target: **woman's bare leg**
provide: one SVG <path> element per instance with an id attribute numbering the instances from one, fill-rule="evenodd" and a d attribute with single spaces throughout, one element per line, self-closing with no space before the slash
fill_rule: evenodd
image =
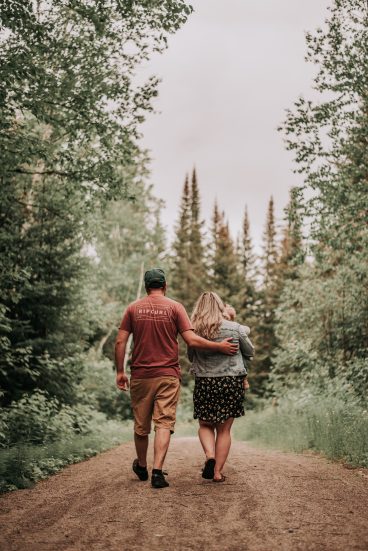
<path id="1" fill-rule="evenodd" d="M 207 459 L 214 458 L 215 456 L 215 440 L 214 425 L 201 420 L 199 420 L 199 426 L 198 435 L 203 449 Z"/>
<path id="2" fill-rule="evenodd" d="M 226 460 L 228 456 L 231 445 L 231 429 L 234 419 L 235 418 L 228 418 L 224 423 L 220 423 L 216 424 L 216 431 L 217 431 L 215 447 L 215 457 L 216 461 L 214 479 L 220 480 L 222 476 L 222 470 L 225 464 Z"/>

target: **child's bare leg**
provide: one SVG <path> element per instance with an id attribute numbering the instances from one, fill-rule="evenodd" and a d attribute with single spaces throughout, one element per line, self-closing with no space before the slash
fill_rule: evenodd
<path id="1" fill-rule="evenodd" d="M 215 438 L 214 425 L 201 420 L 199 420 L 199 428 L 198 433 L 201 444 L 207 459 L 214 458 L 215 456 Z"/>
<path id="2" fill-rule="evenodd" d="M 235 418 L 228 418 L 224 423 L 220 423 L 216 424 L 216 429 L 217 433 L 215 447 L 215 457 L 216 461 L 214 479 L 220 480 L 222 476 L 222 470 L 224 466 L 230 450 L 231 444 L 231 429 L 234 419 Z"/>

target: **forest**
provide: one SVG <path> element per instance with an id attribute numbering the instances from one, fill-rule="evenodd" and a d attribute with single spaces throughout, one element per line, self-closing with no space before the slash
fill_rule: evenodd
<path id="1" fill-rule="evenodd" d="M 173 243 L 169 242 L 161 221 L 162 201 L 156 197 L 150 179 L 150 157 L 140 144 L 141 126 L 160 87 L 156 76 L 139 84 L 135 69 L 153 53 L 166 50 L 168 36 L 185 24 L 193 9 L 183 0 L 121 2 L 117 0 L 91 3 L 80 0 L 40 0 L 36 2 L 13 1 L 1 6 L 0 93 L 1 202 L 0 207 L 0 490 L 26 487 L 64 466 L 111 447 L 131 437 L 129 396 L 116 390 L 113 357 L 114 340 L 124 308 L 136 298 L 141 271 L 155 265 L 166 269 L 171 297 L 182 302 L 189 313 L 201 290 L 212 289 L 236 309 L 238 322 L 249 324 L 257 355 L 248 369 L 251 389 L 246 399 L 247 415 L 236 430 L 236 437 L 294 451 L 312 449 L 352 464 L 368 466 L 368 260 L 368 10 L 364 0 L 334 0 L 325 25 L 306 36 L 306 59 L 317 69 L 312 87 L 320 99 L 297 98 L 280 123 L 280 137 L 294 156 L 294 170 L 302 176 L 303 185 L 291 189 L 281 230 L 275 219 L 272 193 L 265 214 L 262 253 L 256 256 L 252 242 L 250 217 L 244 203 L 242 233 L 232 237 L 228 220 L 220 205 L 215 202 L 210 228 L 201 216 L 200 175 L 191 169 L 184 181 Z M 192 381 L 182 347 L 183 385 L 181 420 L 190 426 Z"/>

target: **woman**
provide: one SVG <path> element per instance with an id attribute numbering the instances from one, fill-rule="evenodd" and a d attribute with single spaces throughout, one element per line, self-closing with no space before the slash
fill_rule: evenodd
<path id="1" fill-rule="evenodd" d="M 195 375 L 195 385 L 193 398 L 194 404 L 194 417 L 199 419 L 199 438 L 206 456 L 206 461 L 202 474 L 203 478 L 211 479 L 215 482 L 222 482 L 226 479 L 222 472 L 231 446 L 231 427 L 235 418 L 244 415 L 244 391 L 247 386 L 247 372 L 244 361 L 253 358 L 254 349 L 252 344 L 248 338 L 249 328 L 224 318 L 226 314 L 225 305 L 217 294 L 212 292 L 205 292 L 199 298 L 194 308 L 191 320 L 195 331 L 199 335 L 210 340 L 218 341 L 230 337 L 239 344 L 239 352 L 233 356 L 227 356 L 217 353 L 210 353 L 206 351 L 189 349 L 188 356 L 192 363 L 192 369 Z"/>

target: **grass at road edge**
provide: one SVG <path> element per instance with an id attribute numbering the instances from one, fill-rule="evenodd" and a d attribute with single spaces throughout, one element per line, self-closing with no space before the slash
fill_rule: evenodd
<path id="1" fill-rule="evenodd" d="M 18 489 L 31 487 L 34 483 L 55 473 L 67 465 L 79 462 L 97 454 L 112 448 L 122 443 L 132 439 L 132 422 L 107 421 L 98 427 L 88 435 L 76 435 L 71 438 L 42 445 L 36 445 L 28 443 L 18 444 L 9 448 L 0 449 L 0 493 Z"/>
<path id="2" fill-rule="evenodd" d="M 342 460 L 353 466 L 359 466 L 368 467 L 368 412 L 358 406 L 346 403 L 337 399 L 329 399 L 300 404 L 287 402 L 278 407 L 270 406 L 261 411 L 247 411 L 245 417 L 235 421 L 233 433 L 235 438 L 286 451 L 300 452 L 308 450 L 312 450 L 323 454 L 330 459 Z"/>

